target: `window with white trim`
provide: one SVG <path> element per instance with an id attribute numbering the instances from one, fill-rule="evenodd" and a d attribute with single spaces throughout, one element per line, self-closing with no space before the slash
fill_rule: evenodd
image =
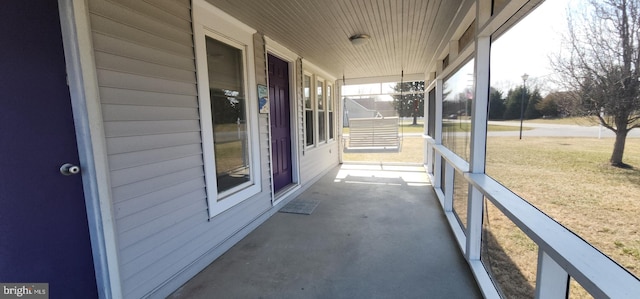
<path id="1" fill-rule="evenodd" d="M 313 99 L 311 95 L 311 76 L 305 74 L 303 80 L 303 90 L 305 118 L 305 141 L 306 146 L 312 146 L 315 144 L 314 139 L 314 118 L 313 116 L 314 112 Z"/>
<path id="2" fill-rule="evenodd" d="M 334 123 L 335 121 L 334 117 L 333 104 L 332 89 L 332 85 L 327 83 L 326 86 L 326 92 L 328 121 L 329 129 L 328 127 L 329 136 L 329 140 L 334 140 L 334 135 L 335 127 Z"/>
<path id="3" fill-rule="evenodd" d="M 316 98 L 317 108 L 318 130 L 318 142 L 322 143 L 326 142 L 327 138 L 327 134 L 326 133 L 327 129 L 326 120 L 325 105 L 324 90 L 325 86 L 324 82 L 321 78 L 317 78 L 316 83 Z"/>
<path id="4" fill-rule="evenodd" d="M 234 28 L 234 23 L 220 20 L 216 23 L 211 21 L 217 15 L 206 8 L 194 12 L 194 41 L 196 57 L 199 107 L 200 111 L 204 165 L 209 217 L 213 217 L 260 192 L 259 165 L 259 152 L 258 141 L 253 139 L 257 131 L 257 112 L 251 99 L 257 98 L 256 91 L 248 86 L 255 86 L 255 73 L 249 66 L 253 65 L 252 40 L 252 33 Z M 235 29 L 232 34 L 228 32 L 229 28 Z"/>

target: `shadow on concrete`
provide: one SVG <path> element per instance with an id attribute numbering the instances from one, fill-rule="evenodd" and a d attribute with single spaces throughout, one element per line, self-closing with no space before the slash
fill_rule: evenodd
<path id="1" fill-rule="evenodd" d="M 319 204 L 311 215 L 277 213 L 168 298 L 400 298 L 482 298 L 481 294 L 466 262 L 460 252 L 423 167 L 374 165 L 343 165 L 329 172 L 297 198 L 319 200 Z"/>

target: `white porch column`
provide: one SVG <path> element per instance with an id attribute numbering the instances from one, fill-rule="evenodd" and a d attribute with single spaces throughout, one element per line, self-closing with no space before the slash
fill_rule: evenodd
<path id="1" fill-rule="evenodd" d="M 435 106 L 435 130 L 433 138 L 436 145 L 442 144 L 442 118 L 443 96 L 443 92 L 444 82 L 442 78 L 438 78 L 436 81 L 436 85 L 435 89 L 436 93 Z M 442 162 L 441 155 L 436 152 L 434 160 L 434 178 L 433 187 L 437 189 L 441 188 L 442 176 L 444 175 L 441 170 L 442 169 L 441 160 Z"/>
<path id="2" fill-rule="evenodd" d="M 487 126 L 487 116 L 489 97 L 489 83 L 490 47 L 491 47 L 489 35 L 482 37 L 478 37 L 476 41 L 476 50 L 474 79 L 475 93 L 472 108 L 471 141 L 470 173 L 485 173 L 485 165 Z M 467 208 L 467 243 L 466 252 L 468 260 L 479 260 L 482 242 L 483 201 L 484 195 L 474 187 L 469 186 L 469 200 Z"/>
<path id="3" fill-rule="evenodd" d="M 443 115 L 442 117 L 443 100 L 443 96 L 444 82 L 442 78 L 438 78 L 440 79 L 436 79 L 436 87 L 435 122 L 435 135 L 434 133 L 435 144 L 442 144 L 442 123 Z"/>
<path id="4" fill-rule="evenodd" d="M 423 164 L 426 168 L 428 172 L 433 169 L 432 153 L 432 149 L 429 144 L 427 140 L 429 125 L 429 121 L 431 117 L 429 107 L 430 103 L 429 94 L 428 83 L 434 79 L 425 75 L 425 88 L 423 96 L 423 143 Z M 430 172 L 433 174 L 433 171 Z"/>

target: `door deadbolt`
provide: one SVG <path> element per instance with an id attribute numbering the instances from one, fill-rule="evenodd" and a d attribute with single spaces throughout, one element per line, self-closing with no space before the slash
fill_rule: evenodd
<path id="1" fill-rule="evenodd" d="M 66 163 L 60 167 L 60 173 L 66 176 L 74 175 L 80 173 L 80 168 L 79 166 L 68 163 Z"/>

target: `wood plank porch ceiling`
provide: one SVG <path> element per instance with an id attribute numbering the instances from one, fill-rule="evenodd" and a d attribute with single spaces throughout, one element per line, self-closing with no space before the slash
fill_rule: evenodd
<path id="1" fill-rule="evenodd" d="M 437 50 L 447 43 L 452 31 L 457 29 L 450 24 L 460 13 L 461 5 L 470 1 L 458 0 L 270 0 L 206 0 L 210 3 L 290 49 L 306 60 L 322 68 L 338 78 L 353 78 L 398 75 L 404 70 L 405 74 L 425 73 L 428 65 L 435 63 Z M 358 46 L 351 45 L 349 37 L 355 34 L 367 34 L 371 36 L 369 43 Z"/>

